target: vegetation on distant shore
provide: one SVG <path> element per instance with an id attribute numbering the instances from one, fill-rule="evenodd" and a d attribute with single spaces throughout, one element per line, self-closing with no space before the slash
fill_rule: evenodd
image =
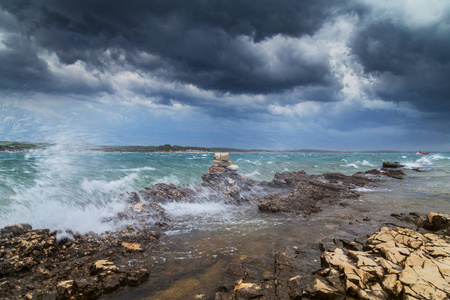
<path id="1" fill-rule="evenodd" d="M 27 151 L 35 148 L 39 146 L 36 144 L 30 143 L 16 142 L 0 141 L 0 151 L 5 152 L 10 152 Z"/>
<path id="2" fill-rule="evenodd" d="M 237 149 L 233 148 L 211 148 L 191 146 L 185 146 L 165 144 L 166 145 L 152 146 L 113 146 L 103 145 L 87 146 L 85 147 L 91 151 L 108 152 L 130 152 L 135 153 L 158 152 L 246 152 L 250 150 Z M 26 152 L 33 149 L 38 148 L 43 148 L 53 145 L 51 144 L 39 144 L 22 142 L 18 142 L 0 141 L 0 152 Z"/>
<path id="3" fill-rule="evenodd" d="M 137 153 L 160 152 L 232 152 L 236 153 L 255 152 L 273 152 L 296 153 L 406 153 L 409 151 L 393 151 L 389 150 L 369 151 L 336 151 L 330 150 L 308 149 L 282 150 L 284 151 L 277 150 L 245 149 L 221 147 L 213 147 L 209 148 L 205 147 L 187 146 L 164 144 L 165 145 L 153 146 L 143 146 L 139 145 L 131 146 L 120 146 L 98 145 L 92 145 L 85 147 L 91 151 L 108 152 L 128 152 Z M 52 145 L 52 144 L 45 143 L 13 142 L 9 141 L 0 141 L 0 152 L 25 152 L 37 148 L 44 148 Z"/>

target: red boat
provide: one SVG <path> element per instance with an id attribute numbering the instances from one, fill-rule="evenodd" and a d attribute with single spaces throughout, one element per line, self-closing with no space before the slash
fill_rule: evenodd
<path id="1" fill-rule="evenodd" d="M 415 154 L 422 155 L 427 155 L 430 153 L 428 152 L 424 152 L 420 151 Z"/>

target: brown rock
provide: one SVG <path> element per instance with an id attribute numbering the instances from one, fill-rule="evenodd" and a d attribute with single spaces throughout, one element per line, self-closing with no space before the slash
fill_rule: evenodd
<path id="1" fill-rule="evenodd" d="M 91 275 L 95 275 L 102 272 L 109 271 L 113 271 L 117 270 L 117 268 L 113 263 L 106 260 L 98 260 L 90 266 L 90 273 Z"/>
<path id="2" fill-rule="evenodd" d="M 133 243 L 123 242 L 122 245 L 123 246 L 128 249 L 130 250 L 137 251 L 143 251 L 143 249 L 139 243 Z"/>
<path id="3" fill-rule="evenodd" d="M 310 292 L 313 298 L 326 299 L 343 299 L 345 298 L 343 294 L 341 293 L 335 288 L 327 283 L 325 279 L 317 278 L 314 282 L 311 288 Z"/>
<path id="4" fill-rule="evenodd" d="M 57 292 L 56 299 L 67 299 L 75 295 L 77 287 L 76 282 L 73 280 L 68 280 L 60 282 L 57 285 Z"/>
<path id="5" fill-rule="evenodd" d="M 214 158 L 214 160 L 218 160 L 225 161 L 229 159 L 229 153 L 219 152 L 220 153 L 215 153 Z"/>
<path id="6" fill-rule="evenodd" d="M 225 173 L 225 168 L 221 167 L 210 166 L 209 168 L 209 172 L 213 174 L 216 173 Z"/>
<path id="7" fill-rule="evenodd" d="M 235 293 L 235 299 L 238 300 L 246 300 L 258 297 L 258 296 L 262 296 L 262 289 L 260 285 L 253 283 L 240 283 L 235 287 L 234 291 Z"/>

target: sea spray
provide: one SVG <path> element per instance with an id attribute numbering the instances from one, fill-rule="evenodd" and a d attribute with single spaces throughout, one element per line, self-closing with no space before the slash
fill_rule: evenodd
<path id="1" fill-rule="evenodd" d="M 8 212 L 2 216 L 2 224 L 26 222 L 37 228 L 64 229 L 74 229 L 83 233 L 90 231 L 100 232 L 113 229 L 110 224 L 101 221 L 105 218 L 110 217 L 125 206 L 118 196 L 120 192 L 130 187 L 129 183 L 136 175 L 128 175 L 123 180 L 103 181 L 95 180 L 89 181 L 86 177 L 90 172 L 85 168 L 89 165 L 96 165 L 95 157 L 86 157 L 80 146 L 75 146 L 56 144 L 43 149 L 38 149 L 25 154 L 25 161 L 32 170 L 32 175 L 28 180 L 9 183 L 13 191 L 10 204 L 3 210 Z"/>

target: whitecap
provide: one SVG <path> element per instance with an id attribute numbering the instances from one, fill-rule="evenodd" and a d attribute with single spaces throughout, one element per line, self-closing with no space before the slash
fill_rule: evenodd
<path id="1" fill-rule="evenodd" d="M 366 160 L 363 160 L 364 161 L 360 163 L 362 164 L 360 165 L 367 166 L 373 167 L 374 165 L 370 163 Z"/>
<path id="2" fill-rule="evenodd" d="M 178 177 L 172 174 L 171 175 L 162 177 L 163 178 L 157 179 L 154 183 L 154 184 L 161 183 L 169 184 L 172 183 L 176 185 L 180 185 L 181 182 L 180 181 Z"/>
<path id="3" fill-rule="evenodd" d="M 261 173 L 257 170 L 254 171 L 250 173 L 245 173 L 245 176 L 250 177 L 257 176 L 255 175 L 260 175 Z"/>
<path id="4" fill-rule="evenodd" d="M 353 163 L 350 163 L 346 165 L 339 165 L 342 167 L 348 167 L 359 168 L 357 164 Z"/>

